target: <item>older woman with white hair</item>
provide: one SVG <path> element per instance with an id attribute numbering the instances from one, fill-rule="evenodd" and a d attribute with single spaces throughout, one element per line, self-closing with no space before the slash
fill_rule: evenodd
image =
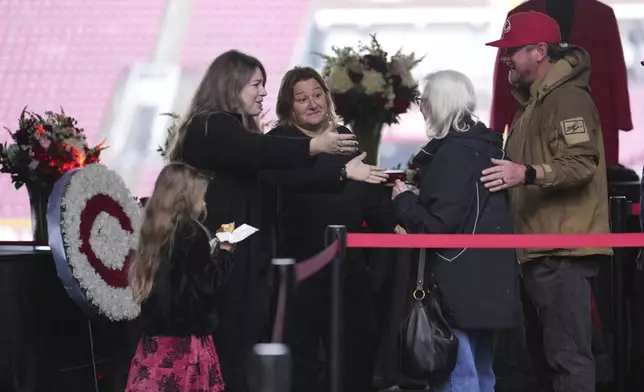
<path id="1" fill-rule="evenodd" d="M 411 192 L 403 182 L 397 182 L 392 193 L 397 223 L 409 233 L 434 234 L 508 234 L 514 232 L 507 193 L 490 193 L 480 181 L 481 171 L 488 166 L 491 158 L 504 159 L 501 136 L 488 128 L 474 116 L 476 100 L 473 85 L 467 76 L 455 71 L 447 70 L 430 74 L 425 79 L 420 105 L 426 124 L 426 131 L 430 140 L 413 160 L 421 171 L 421 182 L 418 194 Z M 459 340 L 457 364 L 451 375 L 445 380 L 432 380 L 434 392 L 493 392 L 495 384 L 493 369 L 493 349 L 495 330 L 515 327 L 521 324 L 519 283 L 519 270 L 514 249 L 433 249 L 427 252 L 426 283 L 438 286 L 443 313 Z"/>

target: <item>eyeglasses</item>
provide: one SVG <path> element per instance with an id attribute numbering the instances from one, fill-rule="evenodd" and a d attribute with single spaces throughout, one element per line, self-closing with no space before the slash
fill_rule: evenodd
<path id="1" fill-rule="evenodd" d="M 536 48 L 540 45 L 534 45 L 530 44 L 532 45 L 527 45 L 511 48 L 505 48 L 502 53 L 501 57 L 510 57 L 514 55 L 516 53 L 522 50 L 531 50 Z"/>
<path id="2" fill-rule="evenodd" d="M 522 47 L 509 48 L 505 48 L 502 53 L 502 56 L 500 57 L 510 57 L 516 53 L 526 47 L 524 46 L 520 46 Z"/>

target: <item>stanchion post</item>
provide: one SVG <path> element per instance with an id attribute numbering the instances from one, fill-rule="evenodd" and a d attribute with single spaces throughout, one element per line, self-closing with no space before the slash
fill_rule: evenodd
<path id="1" fill-rule="evenodd" d="M 284 333 L 294 290 L 295 280 L 295 259 L 282 259 L 273 259 L 272 264 L 276 271 L 277 277 L 277 297 L 273 327 L 272 342 L 267 344 L 256 344 L 253 350 L 249 381 L 250 392 L 276 392 L 291 391 L 292 365 L 289 348 L 283 342 Z"/>
<path id="2" fill-rule="evenodd" d="M 615 392 L 626 392 L 627 388 L 628 360 L 628 330 L 626 316 L 624 277 L 624 249 L 620 248 L 614 248 L 614 254 L 611 267 L 612 289 L 612 313 L 613 339 L 614 357 L 613 359 L 614 369 Z M 630 207 L 624 196 L 615 196 L 610 198 L 610 209 L 611 231 L 614 233 L 622 233 L 626 232 L 626 220 L 629 213 L 628 208 Z"/>
<path id="3" fill-rule="evenodd" d="M 251 368 L 252 373 L 249 379 L 250 392 L 283 392 L 291 390 L 291 359 L 289 349 L 285 344 L 277 343 L 268 343 L 266 344 L 256 344 L 254 347 Z"/>
<path id="4" fill-rule="evenodd" d="M 292 307 L 292 303 L 295 292 L 296 279 L 295 260 L 286 258 L 278 258 L 272 260 L 272 264 L 277 273 L 277 292 L 273 334 L 271 343 L 283 343 L 284 332 L 287 328 L 289 315 Z"/>
<path id="5" fill-rule="evenodd" d="M 331 280 L 330 295 L 331 299 L 330 314 L 330 333 L 329 362 L 328 366 L 329 372 L 329 380 L 330 392 L 342 392 L 342 373 L 343 363 L 342 346 L 343 339 L 341 331 L 343 309 L 343 305 L 342 265 L 345 257 L 346 251 L 347 231 L 345 226 L 328 226 L 326 232 L 326 245 L 328 246 L 337 240 L 339 244 L 338 250 L 331 265 Z"/>

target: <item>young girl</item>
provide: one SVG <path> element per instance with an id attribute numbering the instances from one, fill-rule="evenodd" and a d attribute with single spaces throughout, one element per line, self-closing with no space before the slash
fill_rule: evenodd
<path id="1" fill-rule="evenodd" d="M 129 271 L 129 281 L 136 299 L 141 302 L 141 317 L 143 321 L 143 334 L 131 364 L 126 392 L 183 392 L 193 391 L 216 392 L 225 390 L 218 358 L 211 335 L 217 323 L 214 301 L 218 288 L 227 275 L 231 265 L 230 244 L 226 243 L 218 244 L 216 239 L 211 247 L 211 237 L 200 221 L 204 219 L 205 209 L 204 197 L 207 187 L 207 180 L 193 167 L 178 163 L 171 163 L 162 170 L 155 184 L 154 192 L 147 203 L 137 251 Z"/>

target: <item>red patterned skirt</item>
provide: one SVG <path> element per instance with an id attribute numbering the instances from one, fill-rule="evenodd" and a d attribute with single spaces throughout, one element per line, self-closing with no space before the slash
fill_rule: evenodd
<path id="1" fill-rule="evenodd" d="M 224 384 L 220 370 L 218 357 L 215 348 L 212 337 L 195 337 L 143 336 L 139 342 L 137 350 L 130 367 L 126 392 L 224 392 Z"/>

